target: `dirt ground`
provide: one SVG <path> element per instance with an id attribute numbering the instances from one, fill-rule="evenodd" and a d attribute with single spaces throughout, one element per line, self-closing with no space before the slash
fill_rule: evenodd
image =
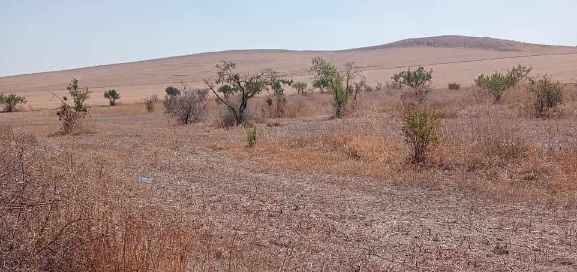
<path id="1" fill-rule="evenodd" d="M 283 167 L 281 154 L 265 149 L 248 149 L 244 147 L 245 128 L 218 129 L 209 124 L 173 126 L 162 112 L 146 114 L 142 105 L 125 105 L 117 107 L 94 108 L 88 126 L 93 133 L 71 136 L 48 136 L 58 129 L 58 122 L 52 111 L 0 114 L 0 123 L 11 126 L 16 130 L 35 134 L 50 148 L 65 146 L 91 154 L 88 159 L 99 157 L 114 163 L 106 169 L 116 182 L 133 185 L 131 192 L 123 192 L 123 196 L 145 210 L 161 206 L 181 217 L 191 231 L 208 230 L 214 235 L 203 254 L 187 264 L 190 271 L 481 271 L 577 271 L 577 222 L 575 207 L 535 201 L 521 197 L 493 194 L 463 187 L 449 179 L 439 182 L 428 182 L 421 179 L 398 181 L 372 177 L 354 172 L 343 175 L 320 171 Z M 295 134 L 338 126 L 343 122 L 320 116 L 281 120 L 282 125 L 273 127 L 259 126 L 265 132 L 261 145 L 274 144 L 273 136 Z M 152 184 L 138 183 L 139 176 L 152 178 Z"/>

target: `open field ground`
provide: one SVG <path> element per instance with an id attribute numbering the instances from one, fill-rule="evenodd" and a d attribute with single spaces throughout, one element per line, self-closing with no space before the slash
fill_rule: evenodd
<path id="1" fill-rule="evenodd" d="M 372 48 L 335 52 L 244 51 L 206 54 L 50 73 L 0 78 L 0 89 L 26 96 L 32 109 L 0 115 L 0 271 L 577 271 L 577 85 L 564 84 L 564 103 L 547 119 L 535 118 L 525 83 L 507 91 L 498 105 L 486 91 L 470 86 L 478 74 L 504 70 L 520 63 L 563 82 L 576 80 L 577 51 L 573 48 L 527 46 L 503 51 L 469 48 Z M 404 95 L 409 89 L 388 88 L 361 92 L 342 119 L 333 118 L 332 93 L 289 94 L 281 115 L 259 95 L 250 100 L 247 126 L 221 128 L 226 108 L 210 96 L 202 122 L 178 126 L 159 102 L 154 112 L 147 112 L 142 100 L 152 94 L 162 95 L 166 86 L 182 80 L 192 87 L 202 87 L 201 80 L 214 75 L 214 64 L 225 58 L 236 62 L 240 70 L 253 71 L 270 66 L 298 80 L 311 80 L 305 69 L 316 55 L 339 64 L 353 59 L 361 66 L 369 84 L 389 81 L 392 74 L 420 64 L 433 69 L 434 88 L 423 105 L 439 117 L 439 141 L 434 144 L 425 163 L 414 165 L 409 162 L 411 151 L 403 136 Z M 65 87 L 74 76 L 93 90 L 90 113 L 74 135 L 59 135 L 60 125 L 55 108 L 61 103 L 47 91 L 67 94 Z M 122 94 L 121 105 L 107 106 L 101 92 L 114 87 Z M 247 131 L 256 127 L 258 139 L 254 146 L 247 147 Z M 448 82 L 461 82 L 461 90 L 447 90 Z"/>
<path id="2" fill-rule="evenodd" d="M 4 267 L 14 267 L 14 260 L 22 261 L 21 267 L 46 267 L 50 270 L 137 271 L 259 271 L 573 271 L 577 268 L 576 169 L 575 136 L 577 132 L 574 97 L 569 96 L 562 119 L 540 120 L 523 117 L 522 102 L 510 102 L 523 96 L 521 90 L 512 91 L 503 105 L 494 105 L 487 96 L 474 89 L 456 91 L 438 90 L 429 98 L 429 104 L 443 111 L 446 117 L 442 119 L 443 140 L 437 146 L 428 165 L 416 167 L 407 164 L 408 150 L 402 139 L 398 114 L 400 89 L 363 94 L 358 110 L 343 120 L 331 119 L 330 95 L 289 96 L 287 107 L 295 112 L 290 118 L 268 118 L 264 113 L 255 121 L 261 139 L 254 148 L 246 148 L 245 128 L 222 129 L 214 127 L 220 108 L 211 102 L 211 115 L 201 124 L 175 127 L 161 109 L 147 114 L 142 104 L 92 108 L 91 117 L 84 124 L 85 133 L 75 136 L 54 136 L 60 125 L 52 110 L 2 114 L 2 162 L 13 167 L 13 179 L 27 182 L 29 186 L 19 191 L 3 193 L 23 194 L 23 201 L 58 201 L 58 207 L 51 213 L 42 206 L 29 206 L 30 218 L 20 218 L 22 229 L 35 229 L 33 237 L 3 233 L 3 240 L 16 243 L 20 238 L 30 243 L 15 250 L 10 243 L 2 244 Z M 254 100 L 252 113 L 263 112 L 264 102 Z M 49 215 L 43 233 L 38 233 L 42 223 L 32 219 Z M 152 183 L 139 183 L 139 177 L 153 178 Z M 23 135 L 35 135 L 36 141 Z M 32 187 L 44 189 L 32 192 Z"/>

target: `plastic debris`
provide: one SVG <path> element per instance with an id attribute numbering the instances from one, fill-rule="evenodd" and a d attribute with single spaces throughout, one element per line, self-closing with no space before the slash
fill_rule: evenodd
<path id="1" fill-rule="evenodd" d="M 143 183 L 152 183 L 153 179 L 152 178 L 144 177 L 139 177 L 138 180 L 138 182 Z"/>

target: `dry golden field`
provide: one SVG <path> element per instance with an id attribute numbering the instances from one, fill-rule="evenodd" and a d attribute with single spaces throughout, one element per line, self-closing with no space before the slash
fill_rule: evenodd
<path id="1" fill-rule="evenodd" d="M 0 77 L 0 90 L 4 92 L 13 92 L 28 97 L 28 106 L 34 109 L 56 107 L 60 102 L 56 99 L 52 99 L 52 92 L 62 95 L 66 94 L 66 86 L 73 77 L 79 79 L 82 85 L 89 88 L 96 94 L 100 94 L 113 87 L 123 95 L 119 103 L 136 103 L 153 94 L 162 95 L 165 87 L 169 85 L 180 85 L 180 81 L 191 87 L 204 87 L 203 79 L 214 76 L 215 72 L 214 65 L 223 59 L 235 62 L 240 70 L 255 72 L 264 68 L 273 68 L 294 80 L 309 81 L 311 77 L 307 72 L 311 59 L 320 56 L 338 65 L 352 61 L 362 68 L 368 83 L 372 85 L 388 82 L 393 74 L 407 67 L 424 66 L 434 70 L 433 84 L 443 89 L 449 82 L 456 82 L 469 87 L 478 74 L 505 70 L 515 65 L 520 64 L 533 67 L 537 71 L 551 75 L 563 82 L 577 82 L 575 70 L 577 63 L 577 47 L 539 46 L 492 39 L 487 40 L 467 37 L 456 38 L 449 36 L 432 39 L 433 43 L 439 43 L 439 47 L 424 47 L 414 46 L 410 43 L 380 47 L 372 47 L 341 51 L 307 51 L 265 50 L 233 51 L 199 54 L 131 63 L 108 65 L 63 71 L 5 77 Z M 92 95 L 91 105 L 106 105 L 106 101 L 101 95 Z M 443 46 L 461 46 L 456 48 Z"/>
<path id="2" fill-rule="evenodd" d="M 535 73 L 547 73 L 566 83 L 577 78 L 577 55 L 558 55 L 571 48 L 531 48 L 518 51 L 413 47 L 334 52 L 234 52 L 209 54 L 50 73 L 0 78 L 0 90 L 10 90 L 27 97 L 33 110 L 0 114 L 0 227 L 0 271 L 491 271 L 577 271 L 577 90 L 574 84 L 566 84 L 563 104 L 555 116 L 546 120 L 530 117 L 530 97 L 523 84 L 505 93 L 502 104 L 494 104 L 487 93 L 471 85 L 477 74 L 506 69 L 519 63 L 533 67 Z M 249 101 L 250 121 L 260 136 L 254 148 L 246 147 L 246 127 L 218 128 L 223 108 L 211 98 L 204 121 L 186 126 L 176 125 L 163 111 L 162 102 L 149 114 L 141 101 L 152 93 L 161 95 L 165 87 L 180 80 L 179 74 L 190 85 L 214 74 L 214 65 L 224 56 L 249 70 L 270 66 L 301 79 L 311 79 L 305 72 L 312 57 L 319 55 L 338 63 L 353 59 L 363 67 L 369 84 L 389 81 L 392 74 L 419 63 L 433 69 L 433 81 L 437 87 L 429 96 L 425 105 L 439 113 L 441 140 L 433 147 L 428 162 L 417 166 L 407 163 L 410 153 L 401 133 L 402 94 L 408 90 L 389 89 L 361 93 L 354 110 L 342 119 L 334 119 L 330 94 L 288 95 L 284 117 L 275 118 L 261 96 Z M 58 135 L 60 124 L 53 108 L 59 105 L 46 90 L 62 93 L 72 76 L 95 91 L 88 103 L 93 106 L 78 135 Z M 114 86 L 123 96 L 118 107 L 105 106 L 101 86 Z M 461 82 L 461 90 L 447 90 L 447 82 Z M 510 58 L 534 52 L 542 56 Z M 464 60 L 498 58 L 504 59 L 468 62 Z M 153 179 L 150 183 L 138 182 L 141 177 Z"/>

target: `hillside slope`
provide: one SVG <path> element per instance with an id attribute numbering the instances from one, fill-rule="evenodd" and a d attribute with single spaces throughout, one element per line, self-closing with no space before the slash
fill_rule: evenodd
<path id="1" fill-rule="evenodd" d="M 557 47 L 563 47 L 561 46 L 557 46 L 537 44 L 525 43 L 516 41 L 492 38 L 488 37 L 475 37 L 452 35 L 447 35 L 445 36 L 427 37 L 406 39 L 386 44 L 371 47 L 361 48 L 362 49 L 394 48 L 405 47 L 431 47 L 454 48 L 465 48 L 502 51 L 520 51 L 536 49 L 543 49 Z"/>
<path id="2" fill-rule="evenodd" d="M 435 45 L 435 41 L 444 46 L 414 46 L 425 40 L 403 41 L 378 47 L 341 51 L 298 51 L 276 50 L 247 50 L 206 53 L 129 63 L 108 65 L 61 71 L 6 77 L 0 78 L 0 92 L 9 93 L 13 92 L 27 97 L 29 106 L 33 108 L 55 107 L 60 102 L 53 98 L 52 91 L 61 96 L 66 94 L 66 86 L 73 77 L 79 79 L 82 86 L 88 86 L 93 92 L 90 104 L 103 106 L 107 102 L 102 96 L 103 91 L 113 88 L 119 91 L 122 95 L 121 103 L 143 102 L 144 98 L 154 94 L 162 96 L 165 86 L 185 84 L 192 87 L 203 87 L 202 80 L 215 75 L 215 64 L 222 60 L 234 61 L 241 71 L 252 72 L 271 67 L 295 80 L 310 81 L 310 76 L 307 72 L 311 58 L 319 56 L 339 65 L 349 61 L 354 61 L 361 67 L 369 84 L 389 81 L 393 74 L 406 67 L 422 65 L 434 70 L 434 84 L 443 87 L 449 82 L 458 82 L 466 86 L 472 84 L 473 79 L 480 73 L 488 73 L 497 70 L 504 70 L 514 65 L 521 64 L 534 67 L 535 71 L 542 74 L 546 73 L 562 81 L 575 81 L 577 77 L 577 48 L 568 47 L 509 44 L 505 43 L 501 48 L 517 48 L 517 50 L 495 50 L 495 39 L 492 44 L 492 48 L 452 48 L 462 41 L 461 37 L 453 36 L 427 40 Z"/>

